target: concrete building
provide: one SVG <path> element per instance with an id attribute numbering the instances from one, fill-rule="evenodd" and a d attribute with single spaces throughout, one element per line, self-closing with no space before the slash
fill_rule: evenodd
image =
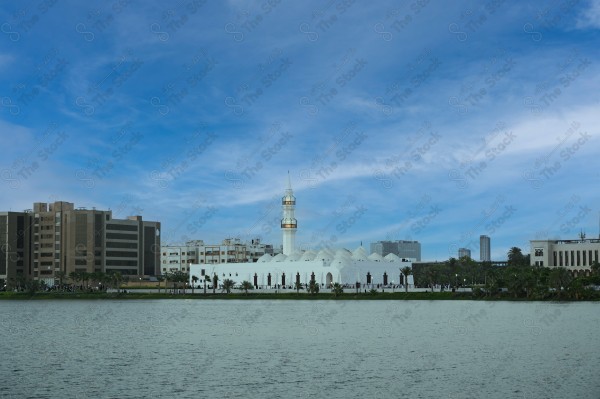
<path id="1" fill-rule="evenodd" d="M 576 275 L 582 272 L 588 274 L 591 270 L 591 265 L 599 261 L 600 243 L 600 239 L 582 239 L 578 240 L 530 240 L 531 251 L 530 262 L 532 266 L 557 267 L 565 267 Z"/>
<path id="2" fill-rule="evenodd" d="M 260 239 L 254 239 L 249 242 L 243 243 L 237 238 L 227 238 L 220 244 L 213 245 L 209 244 L 205 244 L 202 240 L 189 241 L 184 245 L 166 245 L 161 247 L 161 273 L 180 271 L 189 273 L 191 263 L 204 264 L 241 263 L 257 262 L 259 258 L 265 254 L 274 255 L 274 250 L 272 245 L 260 243 Z"/>
<path id="3" fill-rule="evenodd" d="M 32 224 L 33 220 L 31 212 L 0 212 L 0 289 L 9 281 L 15 279 L 20 276 L 26 277 L 30 277 L 32 273 L 31 263 L 32 249 L 31 241 L 32 235 Z"/>
<path id="4" fill-rule="evenodd" d="M 394 254 L 400 258 L 407 258 L 416 259 L 416 261 L 421 261 L 421 244 L 417 241 L 397 240 L 399 241 L 380 241 L 370 244 L 370 253 L 376 253 L 383 257 L 384 257 L 391 253 Z"/>
<path id="5" fill-rule="evenodd" d="M 490 238 L 486 235 L 480 235 L 480 261 L 491 261 L 491 242 Z"/>
<path id="6" fill-rule="evenodd" d="M 288 176 L 288 186 L 282 198 L 282 217 L 281 221 L 283 252 L 273 256 L 266 253 L 254 263 L 198 263 L 190 265 L 190 285 L 192 281 L 192 276 L 200 277 L 217 275 L 221 282 L 225 279 L 232 279 L 237 285 L 245 280 L 257 287 L 269 287 L 282 286 L 293 287 L 295 283 L 307 284 L 312 280 L 326 287 L 336 283 L 353 285 L 357 282 L 366 287 L 377 285 L 387 286 L 400 284 L 403 278 L 400 270 L 406 266 L 410 267 L 415 259 L 401 258 L 391 252 L 384 257 L 376 253 L 368 255 L 366 250 L 361 246 L 352 251 L 342 248 L 329 248 L 301 250 L 295 248 L 294 236 L 296 232 L 297 222 L 293 213 L 296 202 Z M 413 285 L 412 276 L 408 276 L 408 284 Z"/>
<path id="7" fill-rule="evenodd" d="M 58 278 L 57 272 L 64 272 L 67 276 L 72 272 L 119 272 L 124 275 L 154 275 L 159 272 L 160 256 L 160 222 L 143 221 L 141 216 L 133 216 L 126 219 L 112 219 L 112 212 L 93 209 L 75 208 L 73 203 L 59 201 L 50 204 L 44 203 L 34 203 L 33 214 L 33 232 L 31 243 L 33 249 L 32 264 L 33 270 L 32 277 L 52 286 Z"/>
<path id="8" fill-rule="evenodd" d="M 297 227 L 297 221 L 294 216 L 294 213 L 296 201 L 292 191 L 290 177 L 288 171 L 288 186 L 282 199 L 283 215 L 281 222 L 281 226 L 283 233 L 283 253 L 286 257 L 293 253 L 295 246 L 295 238 Z"/>
<path id="9" fill-rule="evenodd" d="M 465 257 L 471 258 L 471 250 L 467 248 L 459 248 L 458 251 L 458 259 Z"/>

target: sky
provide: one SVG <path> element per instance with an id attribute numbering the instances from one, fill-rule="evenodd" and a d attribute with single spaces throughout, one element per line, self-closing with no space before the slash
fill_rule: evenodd
<path id="1" fill-rule="evenodd" d="M 135 215 L 162 223 L 162 244 L 175 244 L 197 239 L 213 244 L 230 237 L 281 245 L 281 199 L 289 177 L 296 197 L 297 247 L 316 249 L 326 246 L 353 248 L 381 240 L 418 240 L 422 246 L 422 260 L 440 261 L 457 256 L 458 247 L 471 248 L 473 258 L 479 259 L 479 235 L 489 235 L 493 260 L 504 260 L 510 247 L 517 246 L 529 254 L 531 239 L 576 239 L 582 230 L 591 238 L 599 235 L 600 170 L 598 157 L 600 114 L 600 1 L 396 1 L 186 0 L 179 1 L 115 0 L 110 1 L 28 0 L 0 4 L 0 210 L 23 211 L 36 202 L 69 201 L 77 207 L 110 209 L 117 218 Z"/>

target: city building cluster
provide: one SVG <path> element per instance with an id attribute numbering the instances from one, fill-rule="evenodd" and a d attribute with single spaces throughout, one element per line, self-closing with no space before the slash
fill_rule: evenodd
<path id="1" fill-rule="evenodd" d="M 72 273 L 118 272 L 122 275 L 144 278 L 178 272 L 197 277 L 212 277 L 229 278 L 237 282 L 253 281 L 255 286 L 274 286 L 298 283 L 307 284 L 311 281 L 327 285 L 335 282 L 345 284 L 411 284 L 412 279 L 405 280 L 407 275 L 401 269 L 415 265 L 425 266 L 431 262 L 421 262 L 421 244 L 417 241 L 380 241 L 370 244 L 370 252 L 361 246 L 352 250 L 341 248 L 298 249 L 294 244 L 298 225 L 294 213 L 296 202 L 288 175 L 288 186 L 282 198 L 282 246 L 263 243 L 259 237 L 243 243 L 239 238 L 227 238 L 219 244 L 207 244 L 200 240 L 189 241 L 181 245 L 161 245 L 161 223 L 156 221 L 144 221 L 141 216 L 131 216 L 124 219 L 113 218 L 111 210 L 76 208 L 71 202 L 34 203 L 33 208 L 22 212 L 0 212 L 0 284 L 21 277 L 37 280 L 51 286 Z M 600 239 L 588 239 L 582 234 L 579 240 L 531 240 L 530 264 L 534 266 L 567 268 L 573 275 L 590 272 L 592 265 L 599 262 Z M 507 265 L 502 261 L 492 263 L 490 253 L 491 241 L 489 236 L 480 235 L 480 261 L 498 266 Z M 472 248 L 458 248 L 458 259 L 471 259 Z"/>

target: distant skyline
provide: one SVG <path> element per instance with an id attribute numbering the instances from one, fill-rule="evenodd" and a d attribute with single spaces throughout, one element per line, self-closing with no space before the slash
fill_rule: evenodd
<path id="1" fill-rule="evenodd" d="M 33 202 L 68 201 L 87 208 L 110 209 L 118 219 L 135 214 L 162 223 L 162 244 L 201 239 L 210 244 L 231 236 L 281 245 L 281 201 L 290 171 L 298 223 L 296 247 L 313 249 L 325 245 L 352 248 L 382 240 L 419 240 L 424 261 L 446 260 L 465 247 L 478 254 L 480 234 L 491 237 L 491 259 L 502 260 L 512 245 L 529 252 L 529 239 L 575 239 L 582 229 L 590 239 L 599 235 L 600 171 L 598 158 L 600 115 L 600 1 L 560 2 L 381 1 L 364 4 L 352 1 L 221 1 L 181 0 L 168 5 L 158 1 L 57 1 L 2 3 L 0 7 L 0 142 L 4 151 L 0 163 L 0 211 L 30 209 Z"/>

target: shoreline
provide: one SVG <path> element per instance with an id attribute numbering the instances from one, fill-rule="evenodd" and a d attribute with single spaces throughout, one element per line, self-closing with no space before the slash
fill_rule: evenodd
<path id="1" fill-rule="evenodd" d="M 525 298 L 513 298 L 507 295 L 492 297 L 478 297 L 471 293 L 433 292 L 411 292 L 379 293 L 374 295 L 369 293 L 344 293 L 338 296 L 331 293 L 323 293 L 315 294 L 290 292 L 282 293 L 217 293 L 193 293 L 180 294 L 162 293 L 142 293 L 138 292 L 118 293 L 51 293 L 1 292 L 0 300 L 78 300 L 152 300 L 156 299 L 165 300 L 179 299 L 192 300 L 323 300 L 332 301 L 393 300 L 407 301 L 420 300 L 440 300 L 444 301 L 453 300 L 466 300 L 482 302 L 492 301 L 526 302 L 599 302 L 600 298 L 582 299 L 578 300 L 554 297 L 529 299 Z"/>

